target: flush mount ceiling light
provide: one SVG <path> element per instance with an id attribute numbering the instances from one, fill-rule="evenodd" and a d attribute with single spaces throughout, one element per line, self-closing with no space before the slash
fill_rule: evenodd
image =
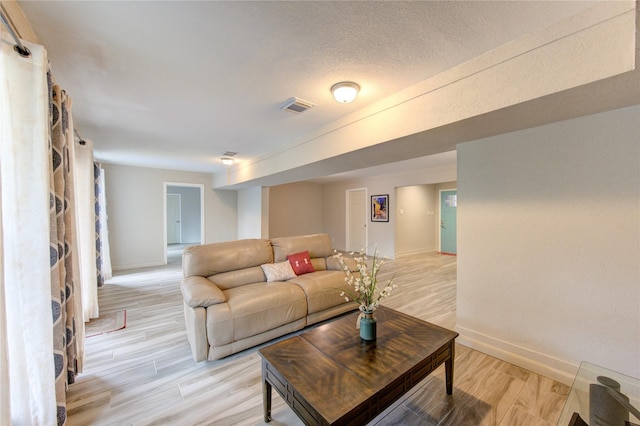
<path id="1" fill-rule="evenodd" d="M 220 159 L 223 164 L 227 166 L 230 166 L 234 164 L 235 160 L 235 159 L 231 157 L 234 157 L 237 153 L 238 152 L 226 151 L 222 154 L 224 156 L 220 158 Z"/>
<path id="2" fill-rule="evenodd" d="M 343 103 L 348 103 L 353 101 L 356 97 L 360 89 L 359 85 L 355 83 L 351 82 L 340 82 L 335 84 L 331 87 L 331 91 L 338 102 Z"/>

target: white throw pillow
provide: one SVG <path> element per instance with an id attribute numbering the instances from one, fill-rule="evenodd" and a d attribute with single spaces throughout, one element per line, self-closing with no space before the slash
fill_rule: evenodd
<path id="1" fill-rule="evenodd" d="M 285 281 L 292 278 L 297 277 L 293 270 L 289 261 L 289 260 L 278 263 L 264 264 L 260 266 L 264 272 L 268 282 L 281 281 Z"/>

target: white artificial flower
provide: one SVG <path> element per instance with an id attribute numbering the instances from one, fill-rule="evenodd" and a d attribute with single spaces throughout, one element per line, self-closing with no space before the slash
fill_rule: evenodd
<path id="1" fill-rule="evenodd" d="M 366 254 L 355 256 L 353 252 L 350 253 L 356 263 L 357 277 L 350 269 L 343 258 L 342 254 L 334 250 L 334 257 L 338 262 L 345 275 L 345 282 L 351 287 L 353 287 L 353 292 L 349 291 L 342 291 L 339 295 L 345 297 L 346 301 L 355 301 L 360 305 L 359 308 L 362 312 L 375 310 L 382 299 L 390 295 L 391 291 L 398 286 L 392 283 L 393 277 L 382 289 L 376 296 L 378 287 L 377 276 L 380 271 L 381 267 L 385 262 L 384 259 L 380 259 L 376 249 L 371 264 L 371 269 L 367 264 L 368 258 Z"/>

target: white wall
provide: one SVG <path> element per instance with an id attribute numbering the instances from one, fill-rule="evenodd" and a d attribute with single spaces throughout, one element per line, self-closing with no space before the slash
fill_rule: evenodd
<path id="1" fill-rule="evenodd" d="M 263 216 L 269 212 L 263 213 L 263 189 L 260 186 L 243 189 L 237 191 L 237 239 L 263 238 L 263 222 L 268 220 L 268 216 Z"/>
<path id="2" fill-rule="evenodd" d="M 396 196 L 397 200 L 395 213 L 397 218 L 395 232 L 396 256 L 423 251 L 440 250 L 440 227 L 439 223 L 440 195 L 440 190 L 456 189 L 456 181 L 435 184 L 404 186 L 396 188 Z"/>
<path id="3" fill-rule="evenodd" d="M 397 210 L 396 188 L 421 184 L 432 184 L 442 182 L 456 181 L 456 167 L 434 167 L 429 169 L 398 175 L 389 175 L 371 178 L 357 179 L 327 184 L 323 185 L 324 219 L 324 231 L 330 234 L 333 239 L 333 244 L 336 249 L 346 249 L 346 193 L 347 189 L 366 188 L 369 200 L 367 200 L 368 216 L 367 229 L 369 246 L 368 251 L 372 254 L 376 246 L 380 255 L 393 259 L 397 255 L 395 234 L 396 230 Z M 370 222 L 370 196 L 389 193 L 390 210 L 389 222 Z"/>
<path id="4" fill-rule="evenodd" d="M 322 185 L 317 183 L 304 182 L 269 187 L 269 238 L 285 236 L 323 233 L 323 213 L 324 207 Z"/>
<path id="5" fill-rule="evenodd" d="M 164 204 L 164 182 L 203 184 L 205 189 L 205 243 L 232 240 L 236 238 L 236 191 L 212 190 L 210 174 L 184 172 L 156 169 L 103 164 L 105 171 L 107 206 L 112 265 L 114 270 L 159 265 L 164 264 L 164 233 L 166 227 L 163 218 Z"/>
<path id="6" fill-rule="evenodd" d="M 397 256 L 414 252 L 436 249 L 437 239 L 435 225 L 438 206 L 435 185 L 429 184 L 427 185 L 417 185 L 397 188 L 395 192 L 397 201 L 395 210 L 396 218 L 395 239 Z"/>
<path id="7" fill-rule="evenodd" d="M 579 364 L 583 360 L 640 378 L 640 118 L 640 107 L 636 106 L 458 145 L 458 260 L 457 325 L 459 342 L 569 384 Z"/>

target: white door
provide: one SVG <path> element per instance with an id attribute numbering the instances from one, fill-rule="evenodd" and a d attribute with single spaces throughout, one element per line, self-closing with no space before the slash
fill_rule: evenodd
<path id="1" fill-rule="evenodd" d="M 366 189 L 357 189 L 353 190 L 347 190 L 347 251 L 359 252 L 367 248 L 367 212 Z"/>
<path id="2" fill-rule="evenodd" d="M 167 206 L 167 244 L 177 244 L 181 243 L 181 196 L 178 194 L 166 194 Z"/>

